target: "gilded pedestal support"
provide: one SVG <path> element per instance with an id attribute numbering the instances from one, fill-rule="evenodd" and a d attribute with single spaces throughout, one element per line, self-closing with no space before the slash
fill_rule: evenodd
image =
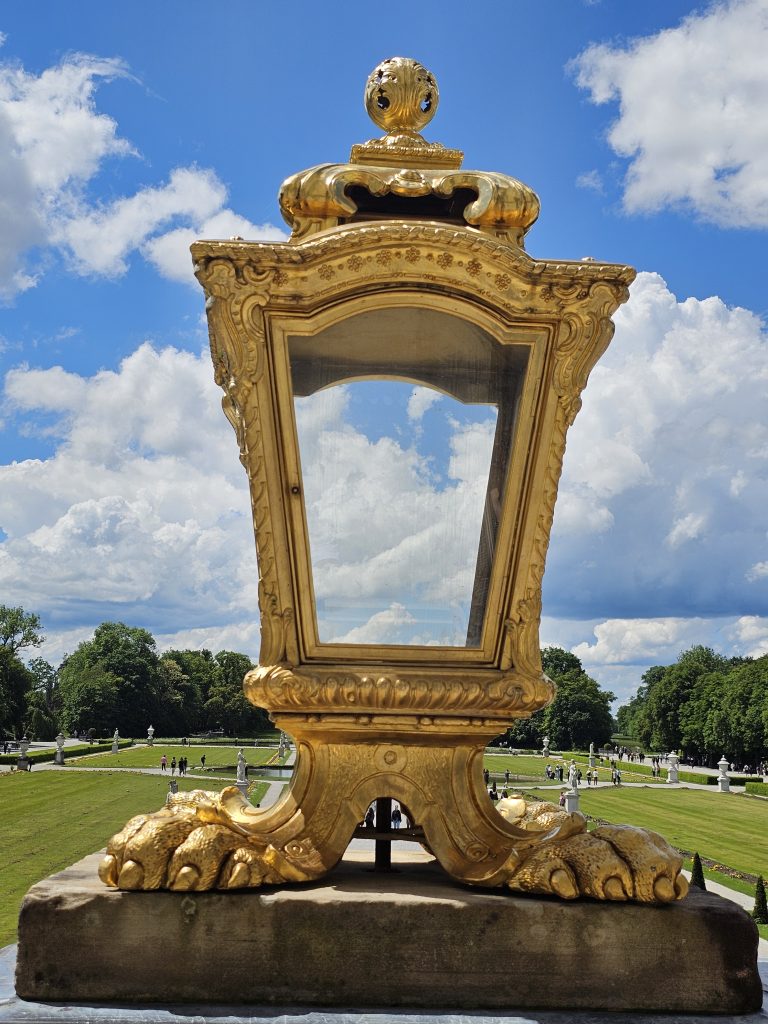
<path id="1" fill-rule="evenodd" d="M 291 787 L 278 805 L 263 811 L 250 805 L 234 786 L 218 794 L 201 791 L 175 795 L 158 814 L 135 817 L 110 843 L 100 871 L 104 883 L 126 889 L 168 889 L 177 890 L 234 889 L 314 880 L 324 876 L 341 858 L 371 803 L 383 795 L 398 800 L 411 827 L 400 835 L 418 836 L 455 880 L 483 887 L 507 887 L 513 891 L 554 894 L 567 899 L 583 895 L 600 899 L 669 902 L 684 894 L 688 886 L 679 872 L 683 861 L 658 835 L 621 826 L 605 826 L 588 834 L 582 814 L 569 814 L 549 803 L 527 804 L 520 798 L 502 800 L 497 812 L 484 789 L 481 764 L 486 741 L 504 725 L 500 720 L 393 713 L 276 714 L 276 724 L 296 738 L 296 767 Z"/>

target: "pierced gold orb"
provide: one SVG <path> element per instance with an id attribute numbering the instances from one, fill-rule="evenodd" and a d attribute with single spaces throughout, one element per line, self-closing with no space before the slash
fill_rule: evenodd
<path id="1" fill-rule="evenodd" d="M 365 106 L 370 117 L 377 125 L 388 132 L 418 132 L 431 120 L 438 106 L 439 94 L 437 83 L 431 72 L 418 62 L 410 58 L 393 57 L 381 62 L 369 76 L 365 91 Z"/>

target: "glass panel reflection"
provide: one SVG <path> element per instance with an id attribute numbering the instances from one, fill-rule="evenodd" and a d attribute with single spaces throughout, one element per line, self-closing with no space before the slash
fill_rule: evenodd
<path id="1" fill-rule="evenodd" d="M 292 337 L 289 342 L 296 415 L 320 643 L 479 646 L 481 636 L 515 417 L 526 359 L 524 346 L 502 346 L 480 328 L 447 314 L 421 309 L 393 309 L 368 312 L 337 324 L 311 339 Z"/>

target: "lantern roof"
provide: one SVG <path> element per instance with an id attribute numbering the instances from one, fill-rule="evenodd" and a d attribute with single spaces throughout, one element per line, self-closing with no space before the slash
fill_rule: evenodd
<path id="1" fill-rule="evenodd" d="M 279 199 L 283 216 L 292 229 L 291 241 L 297 241 L 315 233 L 349 223 L 379 221 L 435 221 L 482 232 L 524 249 L 524 236 L 539 215 L 540 203 L 537 195 L 529 186 L 503 173 L 461 169 L 463 152 L 423 138 L 419 131 L 433 118 L 440 100 L 436 77 L 412 58 L 393 57 L 379 63 L 366 81 L 365 105 L 370 118 L 387 134 L 353 146 L 348 164 L 321 164 L 287 178 L 281 187 Z"/>

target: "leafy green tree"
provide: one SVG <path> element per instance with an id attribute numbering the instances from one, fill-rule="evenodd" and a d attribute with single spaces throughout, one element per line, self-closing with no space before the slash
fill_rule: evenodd
<path id="1" fill-rule="evenodd" d="M 721 672 L 727 665 L 727 660 L 716 654 L 712 649 L 698 645 L 680 655 L 676 663 L 665 670 L 663 675 L 650 689 L 648 700 L 648 714 L 653 723 L 651 743 L 656 749 L 667 750 L 680 749 L 682 744 L 681 710 L 694 694 L 697 682 L 704 676 L 715 671 Z"/>
<path id="2" fill-rule="evenodd" d="M 34 678 L 18 657 L 18 652 L 42 643 L 43 637 L 40 619 L 36 614 L 27 612 L 21 606 L 11 607 L 0 603 L 0 733 L 19 737 L 23 732 L 27 706 L 27 695 L 34 685 Z"/>
<path id="3" fill-rule="evenodd" d="M 554 680 L 561 678 L 572 672 L 583 672 L 582 664 L 577 656 L 559 647 L 548 647 L 541 650 L 542 666 L 545 674 Z"/>
<path id="4" fill-rule="evenodd" d="M 557 749 L 585 749 L 590 743 L 603 744 L 609 740 L 615 727 L 610 708 L 614 696 L 611 692 L 602 690 L 596 681 L 587 674 L 576 656 L 559 648 L 547 648 L 542 651 L 542 662 L 545 672 L 557 684 L 557 693 L 554 702 L 541 715 L 541 732 L 550 735 L 550 745 Z"/>
<path id="5" fill-rule="evenodd" d="M 138 736 L 144 734 L 148 726 L 160 713 L 160 678 L 159 659 L 154 638 L 150 632 L 141 628 L 131 627 L 119 622 L 104 622 L 96 629 L 92 641 L 86 643 L 89 664 L 99 664 L 117 680 L 117 699 L 115 711 L 116 726 L 124 736 Z"/>
<path id="6" fill-rule="evenodd" d="M 103 734 L 109 734 L 117 727 L 123 736 L 143 735 L 147 727 L 157 716 L 160 705 L 161 683 L 159 661 L 153 636 L 146 630 L 127 626 L 123 623 L 105 622 L 96 629 L 92 640 L 81 643 L 73 655 L 64 660 L 59 672 L 62 706 L 62 720 L 68 727 L 93 728 Z M 88 701 L 93 697 L 94 707 L 89 710 Z"/>
<path id="7" fill-rule="evenodd" d="M 44 640 L 40 618 L 34 613 L 28 613 L 21 607 L 10 607 L 0 603 L 0 646 L 12 655 L 25 648 L 39 646 Z"/>
<path id="8" fill-rule="evenodd" d="M 44 692 L 37 689 L 32 689 L 27 692 L 23 727 L 25 733 L 30 740 L 53 740 L 58 732 L 58 721 L 51 708 L 47 704 Z"/>
<path id="9" fill-rule="evenodd" d="M 219 679 L 211 690 L 204 707 L 207 729 L 221 728 L 229 735 L 249 735 L 271 728 L 267 713 L 262 709 L 257 709 L 247 701 L 243 692 L 243 677 L 253 666 L 251 660 L 244 654 L 228 651 L 221 651 L 216 654 L 215 659 L 220 671 Z"/>
<path id="10" fill-rule="evenodd" d="M 0 733 L 9 736 L 19 737 L 23 733 L 27 704 L 27 694 L 32 690 L 34 683 L 34 676 L 13 653 L 9 646 L 0 645 Z"/>
<path id="11" fill-rule="evenodd" d="M 202 704 L 200 692 L 195 682 L 184 671 L 178 660 L 167 655 L 160 657 L 159 676 L 158 710 L 156 716 L 156 727 L 160 735 L 171 736 L 186 736 L 199 730 L 202 719 Z"/>
<path id="12" fill-rule="evenodd" d="M 172 649 L 167 651 L 161 656 L 161 660 L 174 660 L 194 687 L 202 702 L 206 701 L 211 690 L 221 679 L 221 669 L 210 651 L 206 649 L 196 650 L 184 650 Z"/>
<path id="13" fill-rule="evenodd" d="M 58 670 L 42 657 L 30 660 L 27 667 L 34 677 L 34 691 L 43 695 L 45 706 L 51 713 L 55 713 L 59 703 L 58 692 Z"/>
<path id="14" fill-rule="evenodd" d="M 118 703 L 118 680 L 102 663 L 89 661 L 89 653 L 82 643 L 75 653 L 64 660 L 59 670 L 59 677 L 61 700 L 61 724 L 69 732 L 93 730 L 96 735 L 109 736 L 119 724 L 116 720 L 115 709 Z"/>
<path id="15" fill-rule="evenodd" d="M 542 727 L 543 722 L 541 712 L 527 719 L 518 719 L 514 725 L 507 730 L 504 740 L 511 747 L 525 749 L 541 749 L 543 736 Z"/>

